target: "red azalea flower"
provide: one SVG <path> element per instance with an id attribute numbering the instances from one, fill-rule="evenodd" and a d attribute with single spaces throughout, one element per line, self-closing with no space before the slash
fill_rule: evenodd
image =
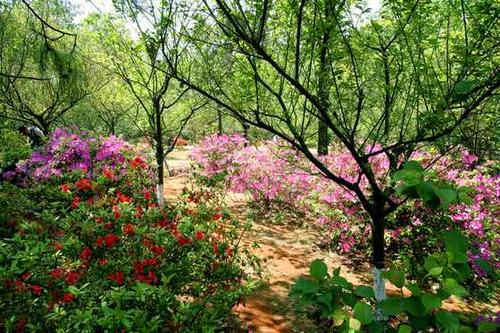
<path id="1" fill-rule="evenodd" d="M 216 244 L 215 242 L 212 246 L 213 251 L 218 257 L 219 255 L 219 250 L 217 242 Z"/>
<path id="2" fill-rule="evenodd" d="M 142 244 L 146 247 L 150 247 L 154 245 L 152 241 L 146 238 L 145 237 L 142 241 Z"/>
<path id="3" fill-rule="evenodd" d="M 116 196 L 117 194 L 118 201 L 124 203 L 131 203 L 133 199 L 125 195 L 119 191 L 117 191 Z"/>
<path id="4" fill-rule="evenodd" d="M 203 240 L 205 236 L 205 234 L 201 231 L 197 231 L 195 235 L 196 239 L 199 240 Z"/>
<path id="5" fill-rule="evenodd" d="M 105 230 L 109 230 L 113 228 L 114 224 L 113 222 L 109 222 L 105 224 L 104 227 Z"/>
<path id="6" fill-rule="evenodd" d="M 165 218 L 163 219 L 158 222 L 158 226 L 162 228 L 167 228 L 169 223 L 167 219 Z"/>
<path id="7" fill-rule="evenodd" d="M 56 251 L 60 251 L 64 248 L 63 247 L 59 242 L 55 242 L 54 244 L 53 242 L 53 246 Z"/>
<path id="8" fill-rule="evenodd" d="M 93 197 L 89 197 L 86 201 L 88 205 L 93 205 L 94 201 L 94 198 Z"/>
<path id="9" fill-rule="evenodd" d="M 98 224 L 100 224 L 104 223 L 104 219 L 101 217 L 96 217 L 96 219 L 95 219 Z"/>
<path id="10" fill-rule="evenodd" d="M 24 282 L 25 281 L 30 278 L 32 274 L 29 272 L 27 272 L 23 274 L 22 273 L 21 278 Z"/>
<path id="11" fill-rule="evenodd" d="M 114 179 L 114 175 L 112 171 L 108 169 L 105 169 L 103 172 L 103 174 L 107 179 L 112 180 Z"/>
<path id="12" fill-rule="evenodd" d="M 116 205 L 115 204 L 112 208 L 112 209 L 114 216 L 115 219 L 119 219 L 121 217 L 121 213 L 119 211 L 119 207 Z"/>
<path id="13" fill-rule="evenodd" d="M 96 241 L 98 247 L 102 247 L 104 244 L 104 239 L 105 241 L 104 237 L 98 237 Z"/>
<path id="14" fill-rule="evenodd" d="M 58 267 L 56 268 L 55 268 L 49 273 L 54 279 L 58 279 L 63 277 L 64 273 L 64 270 L 62 268 Z"/>
<path id="15" fill-rule="evenodd" d="M 25 331 L 25 327 L 28 322 L 28 319 L 26 318 L 22 318 L 18 320 L 17 325 L 16 332 L 21 333 Z"/>
<path id="16" fill-rule="evenodd" d="M 150 247 L 150 249 L 154 254 L 158 256 L 164 253 L 165 249 L 163 247 L 155 245 L 154 245 Z"/>
<path id="17" fill-rule="evenodd" d="M 143 273 L 144 271 L 144 264 L 142 262 L 138 261 L 133 263 L 133 268 L 135 273 Z"/>
<path id="18" fill-rule="evenodd" d="M 80 198 L 77 196 L 75 196 L 72 201 L 71 208 L 72 206 L 72 210 L 73 209 L 79 208 L 78 207 L 80 203 Z"/>
<path id="19" fill-rule="evenodd" d="M 43 289 L 41 286 L 37 285 L 33 285 L 32 284 L 31 289 L 33 293 L 34 294 L 38 296 L 40 296 Z"/>
<path id="20" fill-rule="evenodd" d="M 226 248 L 226 254 L 228 257 L 232 257 L 233 253 L 233 249 L 231 247 L 227 247 L 229 248 Z"/>
<path id="21" fill-rule="evenodd" d="M 62 298 L 63 303 L 69 303 L 73 301 L 75 297 L 75 295 L 69 292 L 66 292 L 63 296 L 63 300 Z"/>
<path id="22" fill-rule="evenodd" d="M 108 279 L 115 282 L 119 285 L 123 285 L 124 281 L 124 276 L 123 272 L 119 271 L 118 272 L 112 273 L 107 276 Z"/>
<path id="23" fill-rule="evenodd" d="M 155 283 L 159 280 L 158 279 L 154 272 L 150 270 L 147 274 L 147 279 L 150 284 L 153 283 Z"/>
<path id="24" fill-rule="evenodd" d="M 158 263 L 156 259 L 157 258 L 151 258 L 149 259 L 144 259 L 144 261 L 143 261 L 145 266 L 156 266 Z"/>
<path id="25" fill-rule="evenodd" d="M 130 224 L 126 224 L 124 225 L 123 226 L 123 231 L 124 235 L 134 235 L 135 231 L 135 229 L 134 225 Z"/>
<path id="26" fill-rule="evenodd" d="M 219 212 L 219 213 L 214 214 L 212 219 L 215 221 L 220 220 L 223 216 L 223 214 Z"/>
<path id="27" fill-rule="evenodd" d="M 79 181 L 75 182 L 75 186 L 81 190 L 82 191 L 88 191 L 92 189 L 92 185 L 89 179 L 83 178 L 85 179 L 77 180 Z"/>
<path id="28" fill-rule="evenodd" d="M 60 184 L 60 189 L 62 192 L 69 193 L 70 191 L 70 186 L 67 184 L 62 184 L 61 186 Z"/>
<path id="29" fill-rule="evenodd" d="M 65 234 L 64 230 L 60 229 L 57 229 L 54 233 L 55 236 L 58 237 L 63 237 Z"/>
<path id="30" fill-rule="evenodd" d="M 148 201 L 151 200 L 152 196 L 150 191 L 145 191 L 144 195 L 144 199 Z"/>
<path id="31" fill-rule="evenodd" d="M 113 247 L 120 239 L 119 236 L 113 234 L 109 234 L 104 237 L 104 238 L 106 245 L 109 248 Z"/>
<path id="32" fill-rule="evenodd" d="M 141 218 L 143 214 L 143 210 L 142 206 L 138 205 L 137 207 L 136 205 L 136 214 L 134 216 L 137 218 Z"/>
<path id="33" fill-rule="evenodd" d="M 92 253 L 91 249 L 89 247 L 85 247 L 82 251 L 79 256 L 80 258 L 81 259 L 85 261 L 89 259 L 91 257 Z"/>
<path id="34" fill-rule="evenodd" d="M 182 236 L 178 238 L 177 237 L 177 242 L 179 246 L 182 246 L 187 245 L 191 243 L 191 240 L 190 239 L 183 236 Z"/>
<path id="35" fill-rule="evenodd" d="M 73 285 L 77 283 L 80 277 L 78 273 L 72 271 L 68 273 L 65 280 L 68 285 Z"/>
<path id="36" fill-rule="evenodd" d="M 147 164 L 146 163 L 140 156 L 136 156 L 131 162 L 130 165 L 132 169 L 137 169 L 135 168 L 140 167 L 141 169 L 145 169 L 147 168 Z"/>
<path id="37" fill-rule="evenodd" d="M 105 258 L 102 258 L 98 260 L 98 264 L 102 266 L 107 264 L 108 262 L 109 261 Z"/>

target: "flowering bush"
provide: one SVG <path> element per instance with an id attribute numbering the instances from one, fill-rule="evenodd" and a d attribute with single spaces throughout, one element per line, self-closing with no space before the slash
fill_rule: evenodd
<path id="1" fill-rule="evenodd" d="M 252 277 L 257 267 L 254 260 L 238 243 L 238 233 L 229 216 L 206 200 L 201 199 L 194 202 L 184 199 L 168 209 L 160 210 L 153 201 L 151 177 L 148 173 L 148 164 L 139 156 L 134 156 L 131 147 L 116 138 L 95 138 L 88 134 L 79 135 L 66 130 L 59 130 L 49 139 L 49 144 L 42 152 L 36 153 L 23 165 L 29 187 L 19 188 L 3 183 L 0 205 L 18 203 L 18 210 L 0 210 L 0 265 L 0 307 L 2 311 L 0 331 L 64 331 L 172 331 L 187 332 L 207 330 L 223 325 L 223 320 L 240 298 L 253 288 Z M 51 168 L 45 168 L 41 161 L 45 161 Z"/>
<path id="2" fill-rule="evenodd" d="M 267 141 L 259 147 L 242 144 L 236 147 L 228 136 L 218 140 L 218 136 L 212 136 L 197 147 L 193 158 L 203 174 L 215 178 L 219 177 L 224 180 L 227 190 L 250 193 L 253 199 L 268 210 L 273 205 L 278 205 L 271 210 L 282 211 L 284 205 L 318 221 L 318 225 L 324 229 L 327 242 L 340 252 L 352 254 L 370 249 L 370 228 L 367 217 L 355 195 L 320 175 L 317 169 L 290 147 Z M 470 280 L 467 286 L 487 285 L 489 281 L 494 281 L 499 267 L 498 254 L 498 211 L 500 196 L 499 178 L 491 166 L 478 166 L 476 157 L 463 150 L 457 160 L 437 155 L 431 152 L 415 152 L 412 157 L 431 170 L 433 177 L 472 188 L 475 193 L 473 206 L 453 205 L 446 212 L 432 213 L 425 207 L 414 201 L 404 203 L 387 222 L 387 236 L 388 252 L 400 261 L 409 263 L 420 262 L 430 250 L 441 246 L 436 235 L 457 225 L 461 227 L 473 243 L 469 257 L 476 274 L 474 283 Z M 359 168 L 349 153 L 334 147 L 329 154 L 319 158 L 336 174 L 350 181 L 358 181 L 363 191 L 369 191 L 365 177 L 359 177 Z M 370 158 L 370 163 L 379 182 L 389 184 L 389 164 L 386 156 L 378 155 Z M 417 277 L 426 272 L 418 265 L 410 265 L 415 270 L 412 277 Z M 486 269 L 485 261 L 496 269 L 492 270 Z M 377 146 L 367 148 L 377 150 Z"/>

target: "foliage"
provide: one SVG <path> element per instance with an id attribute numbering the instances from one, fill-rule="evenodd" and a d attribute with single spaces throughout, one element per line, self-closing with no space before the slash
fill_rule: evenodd
<path id="1" fill-rule="evenodd" d="M 29 146 L 25 140 L 17 133 L 9 129 L 4 128 L 0 130 L 0 170 L 4 168 L 28 157 L 31 151 Z"/>
<path id="2" fill-rule="evenodd" d="M 179 200 L 175 206 L 162 210 L 155 205 L 152 193 L 152 182 L 145 159 L 135 155 L 125 143 L 113 138 L 97 138 L 88 134 L 56 129 L 45 151 L 33 154 L 25 169 L 28 187 L 19 188 L 7 183 L 1 184 L 0 207 L 15 207 L 0 211 L 0 266 L 0 305 L 3 313 L 0 326 L 6 332 L 71 330 L 86 331 L 166 331 L 173 332 L 211 331 L 224 325 L 224 320 L 238 300 L 253 288 L 257 268 L 255 260 L 239 243 L 238 223 L 211 202 L 202 198 L 195 203 L 186 198 Z M 41 160 L 47 160 L 51 168 L 39 170 Z"/>
<path id="3" fill-rule="evenodd" d="M 471 273 L 467 260 L 468 243 L 465 237 L 456 231 L 446 231 L 440 236 L 445 245 L 445 251 L 433 253 L 425 259 L 425 267 L 427 274 L 423 280 L 413 283 L 407 280 L 403 272 L 395 270 L 390 270 L 383 272 L 383 277 L 389 281 L 400 290 L 399 296 L 392 296 L 383 301 L 379 305 L 383 315 L 387 316 L 391 325 L 384 330 L 384 323 L 378 320 L 375 305 L 375 295 L 372 287 L 364 285 L 354 286 L 340 275 L 340 267 L 329 274 L 325 263 L 320 260 L 313 261 L 310 266 L 310 278 L 299 278 L 294 284 L 289 296 L 296 299 L 298 306 L 311 306 L 319 311 L 320 318 L 327 319 L 330 327 L 335 327 L 338 332 L 355 332 L 368 330 L 370 332 L 406 332 L 435 329 L 451 332 L 493 332 L 500 327 L 497 323 L 485 320 L 476 322 L 466 316 L 457 314 L 443 309 L 443 302 L 453 296 L 463 297 L 467 295 L 466 289 L 461 285 Z M 432 292 L 422 287 L 422 283 L 426 280 L 430 280 L 433 286 Z M 405 296 L 404 289 L 410 291 L 411 296 Z"/>

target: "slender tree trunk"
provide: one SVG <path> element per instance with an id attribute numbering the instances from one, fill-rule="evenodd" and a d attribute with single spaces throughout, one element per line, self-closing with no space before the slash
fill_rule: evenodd
<path id="1" fill-rule="evenodd" d="M 327 53 L 330 36 L 329 27 L 325 26 L 322 39 L 320 54 L 320 63 L 318 81 L 318 89 L 319 97 L 323 105 L 327 106 L 329 104 L 328 97 L 328 89 L 327 84 L 328 80 L 328 66 Z M 318 119 L 318 136 L 317 141 L 318 155 L 322 156 L 328 154 L 328 146 L 329 142 L 328 137 L 328 126 L 322 119 Z M 330 1 L 325 1 L 325 22 L 328 22 L 330 15 Z"/>
<path id="2" fill-rule="evenodd" d="M 157 183 L 156 187 L 157 201 L 160 208 L 164 207 L 164 160 L 165 160 L 163 143 L 162 136 L 161 113 L 161 108 L 160 103 L 156 103 L 155 108 L 155 119 L 156 131 L 155 135 L 156 147 L 157 176 Z"/>
<path id="3" fill-rule="evenodd" d="M 328 137 L 328 127 L 325 122 L 320 119 L 318 119 L 318 155 L 323 156 L 328 154 L 328 146 L 329 142 Z"/>
<path id="4" fill-rule="evenodd" d="M 217 110 L 218 126 L 218 135 L 222 135 L 223 133 L 222 115 L 222 114 L 220 110 Z"/>

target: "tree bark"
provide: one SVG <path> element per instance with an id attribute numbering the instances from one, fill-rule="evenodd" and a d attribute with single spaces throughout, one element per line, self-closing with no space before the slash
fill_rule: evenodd
<path id="1" fill-rule="evenodd" d="M 217 110 L 218 126 L 218 135 L 222 135 L 223 133 L 222 115 L 222 114 L 220 110 Z"/>
<path id="2" fill-rule="evenodd" d="M 328 78 L 328 62 L 327 55 L 328 45 L 330 38 L 329 26 L 323 26 L 324 31 L 322 38 L 320 54 L 320 62 L 318 80 L 318 94 L 323 106 L 328 106 L 329 103 L 328 98 L 328 90 L 327 86 Z M 329 142 L 328 137 L 328 127 L 323 119 L 319 118 L 318 121 L 318 134 L 317 141 L 318 155 L 323 156 L 328 154 L 328 146 Z M 330 15 L 330 1 L 325 1 L 324 23 L 328 22 Z"/>
<path id="3" fill-rule="evenodd" d="M 157 201 L 160 208 L 164 207 L 164 196 L 163 192 L 164 186 L 164 162 L 165 158 L 164 153 L 162 129 L 161 120 L 161 107 L 160 103 L 155 103 L 155 120 L 156 130 L 155 135 L 156 151 L 157 173 L 157 185 L 156 187 Z"/>

